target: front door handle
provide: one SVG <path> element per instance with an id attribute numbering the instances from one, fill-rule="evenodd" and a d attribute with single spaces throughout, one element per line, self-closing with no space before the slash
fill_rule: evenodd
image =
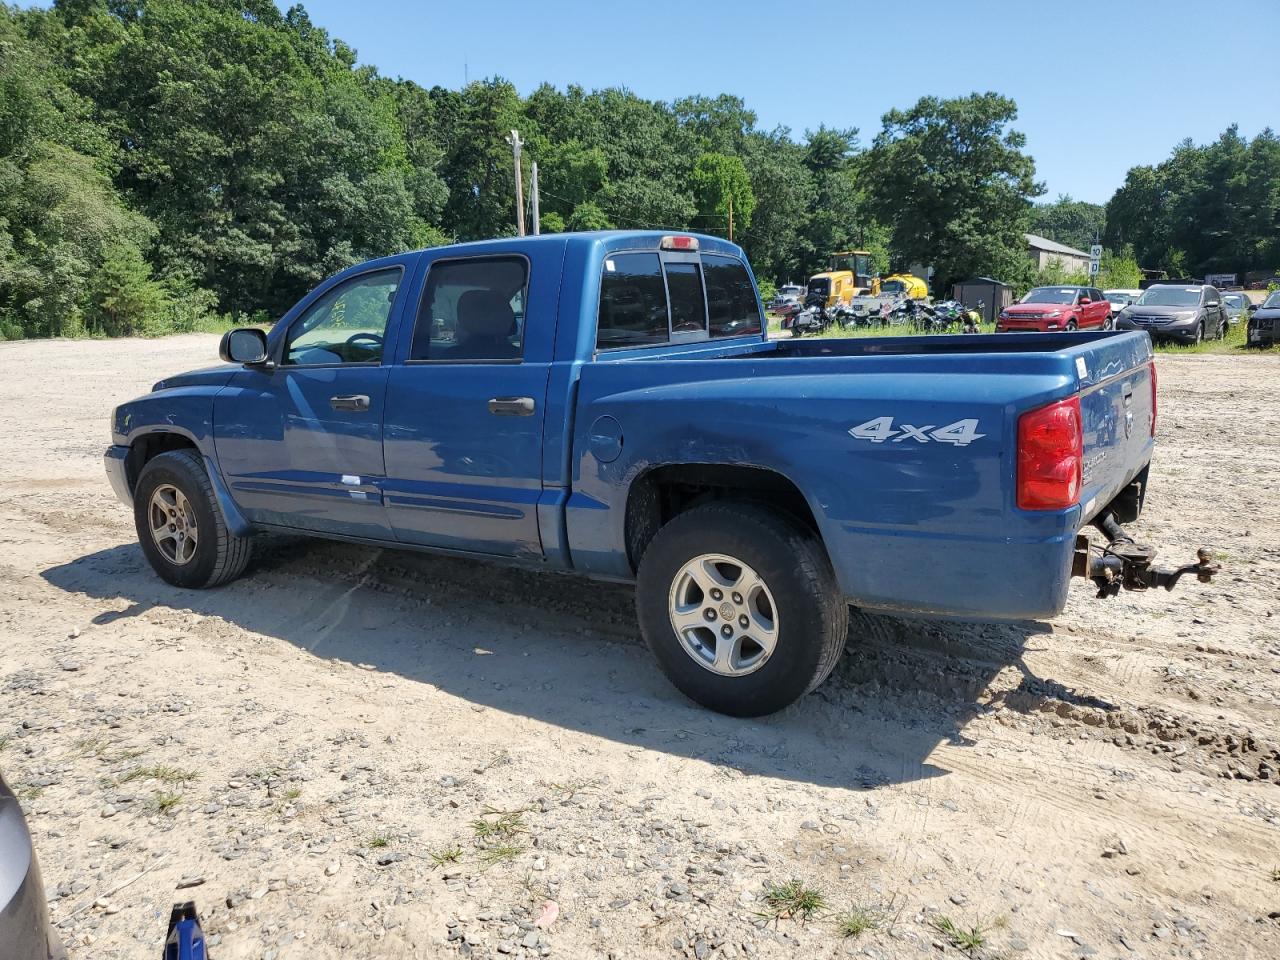
<path id="1" fill-rule="evenodd" d="M 370 407 L 370 398 L 366 395 L 339 395 L 330 398 L 331 409 L 337 410 L 358 411 L 368 411 Z"/>
<path id="2" fill-rule="evenodd" d="M 529 416 L 533 414 L 535 409 L 535 400 L 530 397 L 498 397 L 488 400 L 488 409 L 491 414 L 499 416 Z"/>

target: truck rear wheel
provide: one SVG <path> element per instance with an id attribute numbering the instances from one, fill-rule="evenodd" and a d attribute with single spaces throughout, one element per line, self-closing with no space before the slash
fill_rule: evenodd
<path id="1" fill-rule="evenodd" d="M 148 461 L 141 473 L 134 492 L 135 525 L 140 545 L 150 565 L 162 579 L 178 587 L 199 588 L 218 586 L 240 575 L 249 561 L 251 539 L 233 534 L 227 528 L 200 456 L 195 451 L 183 449 L 163 453 Z"/>
<path id="2" fill-rule="evenodd" d="M 831 672 L 845 646 L 849 612 L 822 544 L 814 533 L 784 514 L 750 504 L 714 503 L 683 512 L 659 530 L 642 558 L 637 582 L 636 605 L 642 633 L 667 677 L 684 695 L 717 712 L 743 717 L 760 716 L 778 711 L 819 686 Z"/>

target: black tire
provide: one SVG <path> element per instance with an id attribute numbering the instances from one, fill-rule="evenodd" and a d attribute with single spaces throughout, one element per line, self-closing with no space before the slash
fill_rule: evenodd
<path id="1" fill-rule="evenodd" d="M 745 503 L 711 503 L 682 513 L 660 529 L 643 555 L 637 580 L 636 605 L 642 633 L 668 679 L 689 698 L 717 712 L 740 717 L 764 716 L 782 709 L 819 686 L 830 674 L 845 647 L 848 630 L 848 607 L 838 586 L 826 552 L 818 537 L 795 519 L 767 508 Z M 774 599 L 778 635 L 773 653 L 752 673 L 727 677 L 701 665 L 684 647 L 671 622 L 669 600 L 681 570 L 691 559 L 709 553 L 731 556 L 753 568 Z"/>
<path id="2" fill-rule="evenodd" d="M 1070 332 L 1076 331 L 1078 328 L 1077 322 L 1073 319 L 1067 321 L 1065 329 Z"/>
<path id="3" fill-rule="evenodd" d="M 791 336 L 794 338 L 798 338 L 802 336 L 802 333 L 799 327 L 794 324 L 791 328 Z"/>
<path id="4" fill-rule="evenodd" d="M 1199 346 L 1205 340 L 1205 329 L 1203 321 L 1201 321 L 1197 328 L 1194 344 Z"/>
<path id="5" fill-rule="evenodd" d="M 233 534 L 228 530 L 201 458 L 195 451 L 183 449 L 163 453 L 148 461 L 141 473 L 134 492 L 135 526 L 140 545 L 150 565 L 162 579 L 176 586 L 190 588 L 207 588 L 221 585 L 234 579 L 244 571 L 251 555 L 251 539 Z M 184 563 L 178 563 L 164 554 L 153 538 L 149 521 L 150 502 L 156 489 L 164 485 L 173 486 L 185 496 L 193 512 L 197 534 L 194 554 Z"/>

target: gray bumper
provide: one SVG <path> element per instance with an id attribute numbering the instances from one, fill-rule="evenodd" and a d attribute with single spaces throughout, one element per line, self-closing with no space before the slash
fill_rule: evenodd
<path id="1" fill-rule="evenodd" d="M 109 446 L 104 455 L 104 464 L 108 479 L 115 494 L 126 505 L 132 505 L 132 496 L 129 486 L 126 465 L 126 460 L 130 452 L 128 447 L 117 445 Z"/>
<path id="2" fill-rule="evenodd" d="M 44 960 L 65 957 L 65 953 L 50 928 L 44 889 L 39 868 L 21 810 L 16 799 L 0 782 L 0 958 L 7 960 Z"/>

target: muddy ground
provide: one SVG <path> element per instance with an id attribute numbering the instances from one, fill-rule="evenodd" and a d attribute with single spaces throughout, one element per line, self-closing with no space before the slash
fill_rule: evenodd
<path id="1" fill-rule="evenodd" d="M 170 589 L 145 567 L 127 510 L 110 495 L 101 466 L 110 408 L 166 374 L 211 361 L 217 339 L 195 335 L 151 341 L 0 343 L 0 767 L 25 800 L 56 921 L 75 958 L 156 957 L 171 903 L 195 899 L 217 960 L 349 957 L 962 957 L 1234 958 L 1280 956 L 1280 355 L 1160 356 L 1161 434 L 1147 514 L 1136 530 L 1180 563 L 1208 543 L 1225 567 L 1219 582 L 1099 602 L 1079 583 L 1064 614 L 1049 623 L 967 625 L 854 615 L 848 652 L 828 684 L 796 706 L 766 721 L 732 721 L 689 705 L 664 681 L 640 641 L 627 589 L 424 556 L 279 537 L 262 542 L 247 577 L 219 591 Z M 782 902 L 767 892 L 794 879 L 822 902 Z"/>

